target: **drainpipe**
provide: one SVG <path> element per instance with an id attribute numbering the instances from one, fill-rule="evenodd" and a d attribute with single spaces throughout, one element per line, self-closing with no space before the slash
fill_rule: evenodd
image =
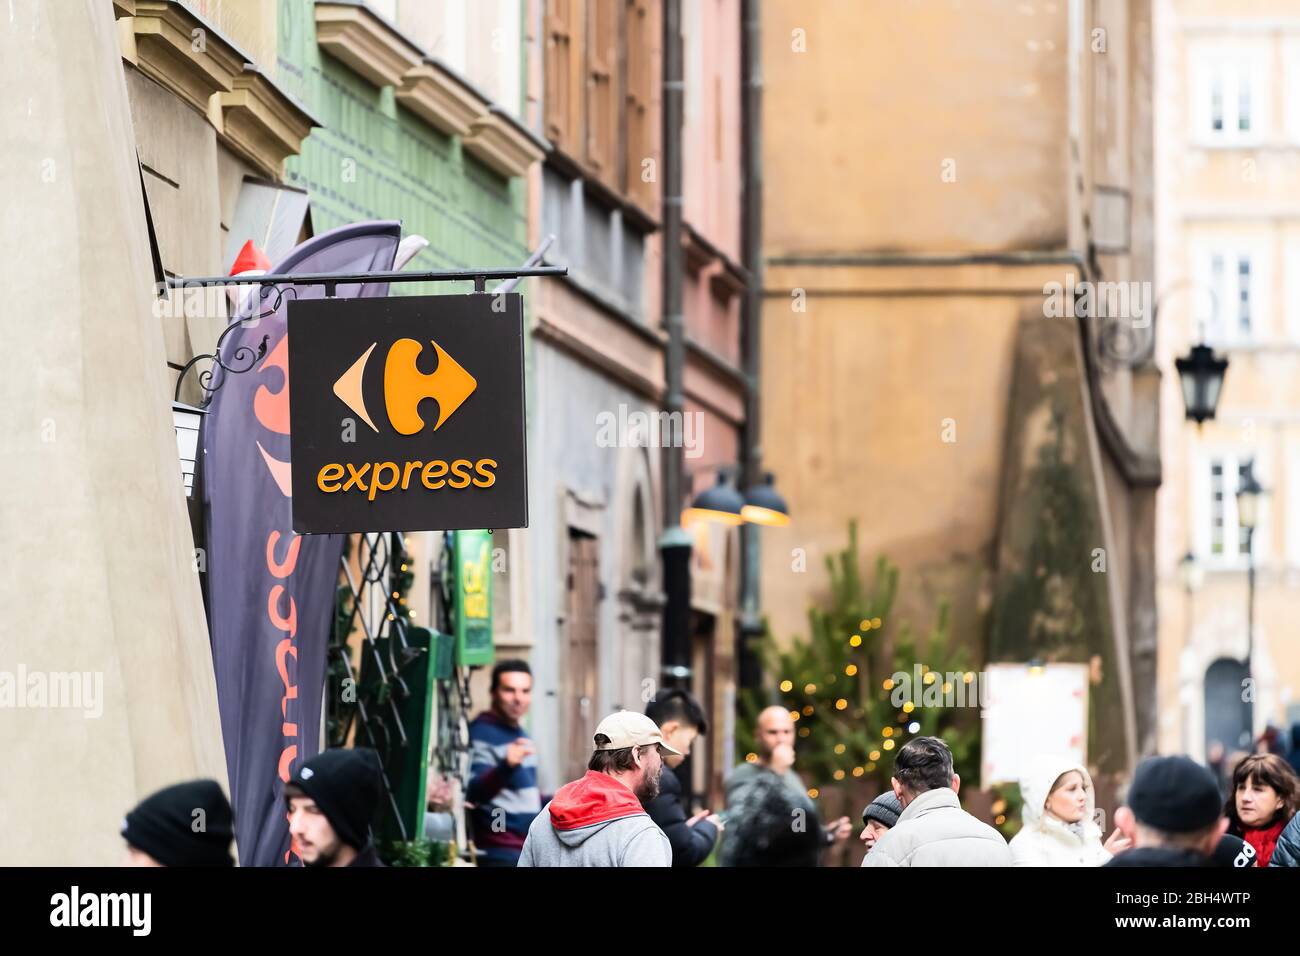
<path id="1" fill-rule="evenodd" d="M 680 0 L 665 0 L 663 7 L 663 110 L 662 143 L 663 213 L 662 248 L 663 270 L 663 320 L 667 337 L 665 360 L 666 391 L 662 407 L 672 421 L 684 422 L 684 377 L 685 341 L 683 310 L 684 254 L 682 245 L 683 197 L 682 141 L 684 72 Z M 691 609 L 690 579 L 691 537 L 680 525 L 683 496 L 683 450 L 679 442 L 669 441 L 662 450 L 664 532 L 659 542 L 663 566 L 664 604 L 662 638 L 663 686 L 690 688 L 691 636 L 690 631 Z"/>
<path id="2" fill-rule="evenodd" d="M 743 178 L 742 235 L 742 260 L 750 276 L 742 304 L 741 363 L 746 385 L 740 484 L 742 491 L 760 483 L 762 458 L 759 380 L 761 367 L 761 318 L 763 281 L 762 240 L 763 165 L 762 148 L 761 0 L 743 0 L 741 9 L 742 75 L 742 174 Z M 741 612 L 737 629 L 736 660 L 738 685 L 741 690 L 761 686 L 761 661 L 755 646 L 763 634 L 760 612 L 760 539 L 758 526 L 747 522 L 741 529 Z"/>

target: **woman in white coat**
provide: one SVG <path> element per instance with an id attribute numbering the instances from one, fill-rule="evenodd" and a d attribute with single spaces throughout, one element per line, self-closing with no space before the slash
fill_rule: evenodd
<path id="1" fill-rule="evenodd" d="M 1094 821 L 1095 793 L 1090 776 L 1085 768 L 1065 758 L 1040 758 L 1021 780 L 1023 827 L 1010 842 L 1014 866 L 1099 866 L 1109 861 L 1113 855 L 1129 848 L 1129 841 L 1116 829 L 1103 846 L 1100 829 Z"/>

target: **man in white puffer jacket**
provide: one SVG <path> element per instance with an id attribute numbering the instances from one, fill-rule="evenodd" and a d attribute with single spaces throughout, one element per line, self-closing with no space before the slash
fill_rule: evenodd
<path id="1" fill-rule="evenodd" d="M 960 778 L 954 771 L 951 751 L 940 738 L 924 736 L 914 738 L 899 749 L 890 783 L 903 809 L 895 826 L 882 836 L 863 860 L 862 867 L 927 867 L 931 866 L 1000 867 L 1012 865 L 1012 855 L 1005 840 L 998 831 L 962 809 L 958 797 Z"/>
<path id="2" fill-rule="evenodd" d="M 1068 758 L 1046 756 L 1036 759 L 1021 781 L 1023 827 L 1011 841 L 1010 845 L 1014 866 L 1100 866 L 1108 862 L 1114 854 L 1128 848 L 1129 842 L 1117 829 L 1103 847 L 1100 828 L 1094 820 L 1095 792 L 1088 770 Z"/>

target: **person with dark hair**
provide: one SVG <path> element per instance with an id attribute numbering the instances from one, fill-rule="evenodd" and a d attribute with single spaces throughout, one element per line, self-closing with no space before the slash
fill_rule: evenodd
<path id="1" fill-rule="evenodd" d="M 1216 865 L 1214 857 L 1220 849 L 1228 821 L 1223 816 L 1219 789 L 1211 772 L 1187 756 L 1148 757 L 1137 767 L 1124 804 L 1115 811 L 1115 824 L 1132 843 L 1133 848 L 1118 854 L 1103 866 L 1110 867 L 1196 867 Z"/>
<path id="2" fill-rule="evenodd" d="M 862 862 L 865 867 L 976 866 L 1012 866 L 1012 853 L 1005 840 L 997 830 L 963 810 L 958 799 L 960 777 L 954 771 L 952 754 L 944 741 L 936 737 L 915 737 L 900 749 L 895 760 L 891 785 L 903 808 L 896 826 L 883 836 Z"/>
<path id="3" fill-rule="evenodd" d="M 380 760 L 376 751 L 369 748 L 328 749 L 305 762 L 286 785 L 284 791 L 294 849 L 307 867 L 383 867 L 371 839 L 370 830 L 378 809 L 382 789 Z"/>
<path id="4" fill-rule="evenodd" d="M 231 849 L 234 834 L 232 809 L 219 784 L 212 780 L 197 780 L 167 787 L 149 796 L 128 813 L 122 825 L 121 833 L 127 845 L 127 855 L 123 865 L 133 867 L 234 866 Z"/>
<path id="5" fill-rule="evenodd" d="M 688 817 L 682 801 L 682 784 L 674 770 L 688 757 L 695 738 L 707 734 L 707 721 L 699 703 L 689 692 L 679 689 L 670 689 L 659 693 L 646 707 L 646 714 L 659 728 L 666 743 L 678 751 L 681 755 L 664 757 L 668 770 L 661 775 L 659 794 L 645 806 L 649 815 L 669 838 L 675 867 L 691 867 L 701 864 L 712 851 L 722 827 L 719 817 L 706 809 Z"/>
<path id="6" fill-rule="evenodd" d="M 1229 822 L 1228 833 L 1240 837 L 1257 851 L 1259 867 L 1268 867 L 1281 833 L 1295 814 L 1300 796 L 1300 782 L 1289 765 L 1282 757 L 1270 753 L 1250 755 L 1237 765 L 1233 772 L 1232 791 L 1225 804 L 1224 813 Z"/>
<path id="7" fill-rule="evenodd" d="M 515 867 L 529 827 L 540 811 L 543 803 L 537 781 L 537 768 L 533 744 L 521 724 L 531 705 L 532 677 L 529 665 L 523 660 L 512 659 L 498 662 L 492 672 L 490 709 L 478 715 L 469 725 L 471 752 L 470 778 L 466 791 L 466 799 L 472 806 L 471 821 L 476 848 L 480 851 L 479 866 Z"/>
<path id="8" fill-rule="evenodd" d="M 657 796 L 664 757 L 679 755 L 677 750 L 665 743 L 659 727 L 646 715 L 622 711 L 602 719 L 593 737 L 594 749 L 586 775 L 561 787 L 530 826 L 519 857 L 518 866 L 611 867 L 671 867 L 672 851 L 668 838 L 642 807 Z"/>
<path id="9" fill-rule="evenodd" d="M 848 817 L 842 817 L 828 825 L 821 824 L 815 803 L 793 767 L 795 761 L 793 717 L 784 707 L 773 705 L 758 714 L 755 731 L 758 753 L 734 769 L 726 781 L 726 830 L 720 854 L 721 866 L 818 866 L 823 849 L 847 838 L 853 830 Z"/>

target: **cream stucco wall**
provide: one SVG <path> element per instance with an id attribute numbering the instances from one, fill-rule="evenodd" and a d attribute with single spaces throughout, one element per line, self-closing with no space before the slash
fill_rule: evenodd
<path id="1" fill-rule="evenodd" d="M 0 708 L 0 748 L 18 785 L 0 788 L 0 818 L 7 823 L 0 859 L 4 864 L 111 865 L 121 857 L 121 817 L 136 801 L 162 785 L 202 776 L 227 784 L 213 673 L 173 432 L 163 330 L 152 310 L 152 273 L 126 88 L 111 5 L 92 0 L 54 4 L 15 0 L 0 27 L 0 126 L 7 146 L 0 182 L 6 197 L 0 276 L 31 314 L 10 313 L 6 322 L 17 346 L 4 351 L 0 364 L 5 422 L 0 432 L 0 536 L 8 551 L 0 598 L 11 612 L 0 629 L 0 672 L 85 673 L 102 692 L 93 710 L 51 707 Z"/>
<path id="2" fill-rule="evenodd" d="M 1160 746 L 1203 755 L 1205 746 L 1204 679 L 1207 666 L 1220 657 L 1244 659 L 1247 645 L 1248 595 L 1244 559 L 1215 557 L 1210 550 L 1208 460 L 1217 455 L 1255 456 L 1257 478 L 1268 490 L 1256 539 L 1258 574 L 1253 670 L 1256 681 L 1255 733 L 1270 720 L 1284 724 L 1300 702 L 1300 645 L 1293 639 L 1300 598 L 1300 305 L 1291 280 L 1300 264 L 1300 21 L 1294 3 L 1164 0 L 1158 4 L 1159 202 L 1159 287 L 1193 283 L 1169 298 L 1159 326 L 1159 358 L 1167 368 L 1199 338 L 1210 307 L 1206 256 L 1212 250 L 1248 252 L 1258 281 L 1252 286 L 1252 337 L 1234 342 L 1206 331 L 1230 364 L 1216 420 L 1198 430 L 1185 420 L 1175 377 L 1169 375 L 1163 393 L 1162 451 L 1168 465 L 1159 503 Z M 1201 69 L 1219 57 L 1245 62 L 1254 73 L 1252 132 L 1226 144 L 1199 130 L 1206 108 Z M 1206 569 L 1203 588 L 1192 595 L 1185 592 L 1177 564 L 1190 549 Z M 1221 303 L 1224 320 L 1232 318 L 1233 301 Z"/>

